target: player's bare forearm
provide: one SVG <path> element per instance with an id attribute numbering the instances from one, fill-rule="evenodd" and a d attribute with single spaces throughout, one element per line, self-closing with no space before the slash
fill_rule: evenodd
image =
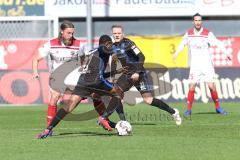
<path id="1" fill-rule="evenodd" d="M 32 77 L 34 78 L 38 78 L 39 77 L 38 70 L 38 65 L 39 61 L 43 58 L 41 58 L 37 56 L 33 58 L 32 65 Z"/>

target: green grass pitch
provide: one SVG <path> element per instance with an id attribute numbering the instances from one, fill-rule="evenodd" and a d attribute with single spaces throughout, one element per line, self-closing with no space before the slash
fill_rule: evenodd
<path id="1" fill-rule="evenodd" d="M 139 104 L 135 106 L 125 106 L 127 117 L 133 127 L 133 135 L 123 137 L 117 136 L 115 132 L 107 132 L 97 125 L 96 118 L 86 121 L 63 121 L 55 128 L 53 136 L 43 140 L 34 139 L 35 135 L 43 130 L 45 125 L 46 106 L 40 106 L 22 107 L 18 106 L 10 107 L 0 107 L 0 154 L 1 160 L 43 160 L 47 159 L 54 160 L 68 160 L 72 159 L 95 160 L 109 160 L 172 160 L 238 160 L 240 156 L 240 109 L 239 103 L 223 103 L 222 105 L 230 114 L 226 116 L 216 114 L 212 103 L 208 104 L 194 103 L 193 110 L 193 114 L 191 118 L 184 118 L 182 126 L 177 127 L 168 114 L 155 108 L 143 104 Z M 74 115 L 91 110 L 91 105 L 82 104 L 74 111 Z M 178 106 L 182 116 L 185 107 L 185 103 L 171 103 L 171 106 Z M 116 113 L 110 118 L 116 121 L 118 120 Z"/>

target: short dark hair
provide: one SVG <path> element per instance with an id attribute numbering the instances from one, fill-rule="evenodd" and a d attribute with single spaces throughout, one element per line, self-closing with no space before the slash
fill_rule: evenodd
<path id="1" fill-rule="evenodd" d="M 107 42 L 112 42 L 112 40 L 110 36 L 108 35 L 102 35 L 99 39 L 99 45 L 103 45 Z"/>
<path id="2" fill-rule="evenodd" d="M 122 28 L 120 29 L 124 30 L 122 25 L 114 24 L 116 25 L 112 25 L 111 29 L 116 28 Z"/>
<path id="3" fill-rule="evenodd" d="M 202 19 L 202 16 L 198 13 L 194 14 L 192 17 L 192 19 L 193 21 L 196 16 L 200 16 Z"/>

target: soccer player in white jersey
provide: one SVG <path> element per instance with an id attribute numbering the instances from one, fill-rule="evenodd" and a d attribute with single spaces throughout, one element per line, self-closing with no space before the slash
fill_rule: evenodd
<path id="1" fill-rule="evenodd" d="M 45 58 L 48 58 L 49 64 L 49 69 L 50 73 L 51 73 L 62 64 L 67 61 L 73 59 L 77 59 L 80 48 L 80 40 L 75 39 L 73 35 L 75 30 L 74 26 L 71 22 L 67 21 L 65 21 L 60 25 L 60 29 L 59 36 L 56 38 L 52 39 L 47 42 L 41 47 L 40 46 L 38 54 L 33 58 L 32 64 L 33 78 L 35 79 L 39 77 L 38 71 L 38 67 L 39 61 Z M 49 125 L 52 119 L 55 115 L 57 111 L 57 103 L 61 96 L 61 93 L 58 92 L 52 89 L 50 89 L 50 99 L 48 104 L 47 121 L 47 125 Z"/>
<path id="2" fill-rule="evenodd" d="M 195 88 L 196 84 L 201 81 L 207 83 L 210 90 L 211 96 L 215 104 L 216 113 L 223 114 L 227 114 L 227 112 L 221 107 L 216 89 L 214 82 L 214 77 L 215 73 L 214 68 L 209 50 L 209 46 L 215 45 L 220 48 L 230 61 L 230 58 L 224 44 L 215 37 L 214 34 L 207 29 L 202 27 L 202 16 L 197 12 L 193 17 L 193 28 L 188 30 L 183 37 L 183 39 L 177 49 L 173 57 L 174 62 L 180 52 L 186 44 L 188 46 L 189 64 L 190 68 L 189 79 L 190 84 L 189 85 L 189 90 L 187 100 L 187 109 L 184 116 L 190 116 L 192 112 L 192 104 L 194 100 L 194 96 Z"/>

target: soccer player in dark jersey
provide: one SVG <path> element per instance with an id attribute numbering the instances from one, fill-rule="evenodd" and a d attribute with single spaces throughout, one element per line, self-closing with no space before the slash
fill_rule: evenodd
<path id="1" fill-rule="evenodd" d="M 144 66 L 143 66 L 145 58 L 143 54 L 133 41 L 124 37 L 123 28 L 121 25 L 113 25 L 112 28 L 112 34 L 114 41 L 113 47 L 114 46 L 117 57 L 123 67 L 127 67 L 128 69 L 128 73 L 124 74 L 123 74 L 118 78 L 116 83 L 124 92 L 129 90 L 134 85 L 141 94 L 145 103 L 158 108 L 162 110 L 166 111 L 171 114 L 177 125 L 181 125 L 182 121 L 178 109 L 174 108 L 172 108 L 161 100 L 154 98 L 151 92 L 152 89 L 149 85 L 148 80 Z M 125 119 L 124 113 L 123 111 L 123 107 L 120 102 L 117 111 L 119 115 L 123 119 Z"/>
<path id="2" fill-rule="evenodd" d="M 102 35 L 99 40 L 99 47 L 91 52 L 86 61 L 86 65 L 79 78 L 77 85 L 73 91 L 73 93 L 70 97 L 69 103 L 62 108 L 58 110 L 56 115 L 46 129 L 42 133 L 38 134 L 36 138 L 40 139 L 48 137 L 50 135 L 53 128 L 69 113 L 73 111 L 75 107 L 76 107 L 83 97 L 89 96 L 90 97 L 98 97 L 102 95 L 106 95 L 111 97 L 111 99 L 106 110 L 103 114 L 99 119 L 100 123 L 108 130 L 112 130 L 107 119 L 107 114 L 114 112 L 114 111 L 121 101 L 122 97 L 123 97 L 123 93 L 120 89 L 109 82 L 104 78 L 105 74 L 104 73 L 106 66 L 108 62 L 109 56 L 112 52 L 112 41 L 110 37 L 106 35 Z"/>

